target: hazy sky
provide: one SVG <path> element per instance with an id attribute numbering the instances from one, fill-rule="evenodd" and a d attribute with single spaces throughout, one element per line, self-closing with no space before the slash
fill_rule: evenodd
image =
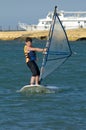
<path id="1" fill-rule="evenodd" d="M 19 24 L 18 23 L 19 21 L 22 22 L 29 24 L 36 24 L 38 23 L 38 19 L 41 18 L 45 18 L 47 14 L 49 11 L 53 11 L 55 5 L 57 5 L 59 9 L 59 10 L 70 11 L 86 11 L 86 0 L 0 0 L 0 26 L 4 27 L 7 26 L 14 26 L 14 27 Z"/>

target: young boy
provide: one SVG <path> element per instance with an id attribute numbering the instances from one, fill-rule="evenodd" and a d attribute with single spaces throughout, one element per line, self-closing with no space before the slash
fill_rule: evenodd
<path id="1" fill-rule="evenodd" d="M 39 80 L 40 72 L 38 66 L 36 62 L 36 50 L 38 52 L 42 52 L 42 53 L 46 51 L 46 49 L 38 48 L 33 47 L 32 43 L 32 39 L 28 37 L 27 37 L 25 42 L 24 51 L 25 57 L 26 59 L 26 63 L 27 65 L 30 69 L 32 73 L 31 80 L 30 81 L 30 85 L 34 85 L 34 84 L 38 85 L 39 84 Z"/>

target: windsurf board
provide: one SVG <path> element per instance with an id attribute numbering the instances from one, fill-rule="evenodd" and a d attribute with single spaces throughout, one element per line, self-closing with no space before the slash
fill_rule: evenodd
<path id="1" fill-rule="evenodd" d="M 24 86 L 19 90 L 16 92 L 25 93 L 31 94 L 34 93 L 55 93 L 55 91 L 54 90 L 49 88 L 49 87 L 42 85 L 26 85 Z"/>

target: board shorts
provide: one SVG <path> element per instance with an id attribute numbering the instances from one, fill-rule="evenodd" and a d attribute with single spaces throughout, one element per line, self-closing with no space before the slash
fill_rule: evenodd
<path id="1" fill-rule="evenodd" d="M 38 66 L 35 61 L 30 61 L 28 62 L 27 63 L 28 68 L 29 67 L 32 73 L 32 76 L 39 76 L 40 74 L 40 72 Z"/>

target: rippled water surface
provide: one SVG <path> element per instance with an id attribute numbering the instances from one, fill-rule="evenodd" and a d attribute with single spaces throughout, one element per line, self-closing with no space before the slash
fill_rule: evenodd
<path id="1" fill-rule="evenodd" d="M 71 46 L 74 53 L 65 63 L 58 69 L 49 76 L 43 81 L 44 84 L 53 85 L 59 89 L 56 93 L 48 94 L 32 94 L 32 95 L 17 93 L 16 91 L 22 87 L 23 86 L 29 83 L 29 81 L 31 74 L 25 63 L 25 57 L 24 59 L 23 49 L 24 43 L 19 41 L 0 41 L 0 130 L 86 130 L 86 41 L 79 41 L 71 43 Z M 34 40 L 35 46 L 43 46 L 40 44 L 46 41 L 40 41 Z M 39 63 L 41 60 L 41 56 L 42 55 L 38 54 L 39 59 Z"/>

